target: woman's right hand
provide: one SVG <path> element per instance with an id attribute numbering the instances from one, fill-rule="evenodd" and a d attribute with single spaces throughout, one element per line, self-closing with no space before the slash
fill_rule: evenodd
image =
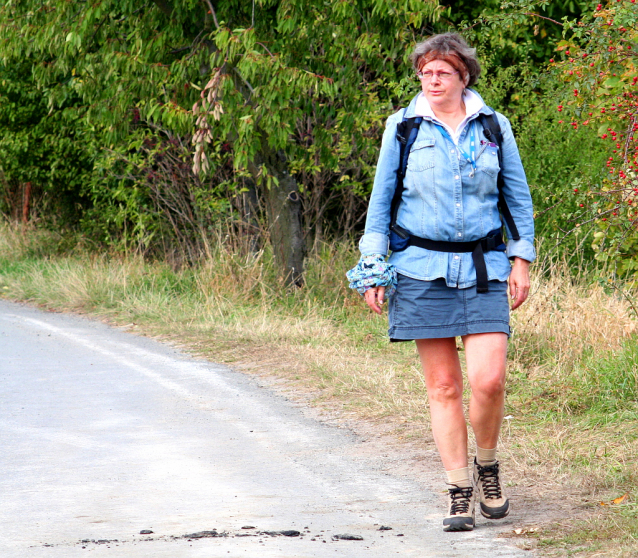
<path id="1" fill-rule="evenodd" d="M 382 314 L 382 309 L 381 307 L 384 301 L 386 287 L 381 286 L 379 287 L 372 287 L 367 290 L 364 295 L 364 298 L 367 304 L 372 311 L 380 315 Z"/>

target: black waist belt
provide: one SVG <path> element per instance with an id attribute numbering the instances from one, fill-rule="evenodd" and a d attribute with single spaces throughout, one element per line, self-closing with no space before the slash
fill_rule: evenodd
<path id="1" fill-rule="evenodd" d="M 471 252 L 476 271 L 477 285 L 477 293 L 488 293 L 488 275 L 484 257 L 484 253 L 488 252 L 495 249 L 504 243 L 501 231 L 496 232 L 498 233 L 474 241 L 464 242 L 442 241 L 426 239 L 412 235 L 410 235 L 409 245 L 415 246 L 426 249 L 436 251 L 452 253 L 466 253 Z"/>

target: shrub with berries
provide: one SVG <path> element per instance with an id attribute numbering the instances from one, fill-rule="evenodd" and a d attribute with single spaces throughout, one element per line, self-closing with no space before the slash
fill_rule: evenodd
<path id="1" fill-rule="evenodd" d="M 618 264 L 618 271 L 626 275 L 638 275 L 638 43 L 638 10 L 633 0 L 611 0 L 598 4 L 590 15 L 580 20 L 563 22 L 565 39 L 558 44 L 557 55 L 549 61 L 549 67 L 558 83 L 564 84 L 557 92 L 557 110 L 564 124 L 569 123 L 574 130 L 582 126 L 589 126 L 606 145 L 609 153 L 605 171 L 598 183 L 578 195 L 577 205 L 582 211 L 578 226 L 593 222 L 598 229 L 594 236 L 594 247 L 600 260 L 614 259 Z"/>

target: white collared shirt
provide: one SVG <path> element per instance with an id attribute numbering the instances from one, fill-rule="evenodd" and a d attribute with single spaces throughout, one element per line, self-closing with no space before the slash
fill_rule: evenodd
<path id="1" fill-rule="evenodd" d="M 470 89 L 466 89 L 462 98 L 466 108 L 466 116 L 459 124 L 455 130 L 437 118 L 432 109 L 429 102 L 424 94 L 420 93 L 416 101 L 415 112 L 416 116 L 428 117 L 445 128 L 457 146 L 461 133 L 469 119 L 477 113 L 485 104 L 481 98 Z"/>

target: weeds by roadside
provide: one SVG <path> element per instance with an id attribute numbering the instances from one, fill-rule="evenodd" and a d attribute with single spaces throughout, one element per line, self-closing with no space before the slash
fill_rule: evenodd
<path id="1" fill-rule="evenodd" d="M 285 377 L 299 389 L 307 389 L 320 402 L 328 402 L 360 417 L 392 423 L 403 436 L 429 444 L 427 398 L 413 344 L 387 344 L 386 321 L 369 313 L 357 294 L 348 290 L 343 273 L 358 259 L 351 246 L 325 245 L 309 259 L 304 289 L 288 290 L 278 283 L 267 252 L 232 251 L 219 242 L 210 258 L 196 267 L 175 271 L 162 262 L 149 263 L 136 256 L 99 255 L 46 232 L 4 226 L 0 232 L 0 291 L 4 297 L 97 316 L 118 324 L 134 324 L 140 332 L 167 338 L 209 358 L 257 371 L 262 367 Z M 595 280 L 593 270 L 574 277 L 563 262 L 547 259 L 534 266 L 532 298 L 513 315 L 514 334 L 510 346 L 510 372 L 503 448 L 511 483 L 537 497 L 565 494 L 565 505 L 578 506 L 581 519 L 569 519 L 533 533 L 546 553 L 567 552 L 580 556 L 633 556 L 638 552 L 636 510 L 638 475 L 638 373 L 637 322 L 629 298 Z M 627 492 L 630 497 L 621 505 L 599 505 Z"/>

